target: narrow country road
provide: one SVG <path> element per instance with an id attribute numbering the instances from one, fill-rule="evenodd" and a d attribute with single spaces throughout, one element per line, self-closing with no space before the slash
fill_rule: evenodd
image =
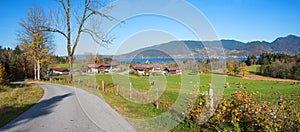
<path id="1" fill-rule="evenodd" d="M 19 132 L 27 131 L 34 132 L 69 132 L 67 131 L 73 132 L 92 131 L 90 132 L 107 131 L 111 132 L 128 131 L 135 131 L 133 127 L 120 115 L 107 104 L 98 97 L 85 91 L 80 89 L 62 85 L 41 83 L 34 84 L 44 88 L 44 95 L 41 100 L 27 111 L 0 129 L 0 131 Z"/>

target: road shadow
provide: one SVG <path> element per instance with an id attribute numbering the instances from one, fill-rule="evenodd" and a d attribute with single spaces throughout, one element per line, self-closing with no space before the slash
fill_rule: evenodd
<path id="1" fill-rule="evenodd" d="M 57 103 L 61 101 L 65 98 L 74 94 L 70 93 L 67 93 L 69 94 L 60 95 L 52 97 L 52 98 L 40 101 L 40 102 L 33 106 L 25 112 L 15 119 L 10 122 L 0 129 L 0 131 L 5 131 L 12 128 L 23 124 L 35 118 L 47 115 L 48 114 L 52 113 L 52 109 L 56 106 L 57 106 Z M 13 109 L 20 109 L 17 107 L 13 107 Z M 0 110 L 1 112 L 1 108 Z"/>

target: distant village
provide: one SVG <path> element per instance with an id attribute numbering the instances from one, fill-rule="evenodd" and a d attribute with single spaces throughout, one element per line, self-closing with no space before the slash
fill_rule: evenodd
<path id="1" fill-rule="evenodd" d="M 145 61 L 147 62 L 141 63 L 130 63 L 128 70 L 124 71 L 123 70 L 123 74 L 125 72 L 133 74 L 140 76 L 160 75 L 167 75 L 182 74 L 182 68 L 175 66 L 153 62 Z M 81 72 L 88 74 L 90 73 L 97 74 L 115 74 L 119 73 L 113 71 L 119 71 L 120 67 L 122 64 L 120 62 L 114 61 L 106 61 L 108 62 L 94 63 L 86 64 L 85 68 L 83 68 Z M 60 66 L 52 66 L 48 68 L 48 70 L 49 74 L 53 76 L 66 75 L 70 74 L 69 73 L 69 69 L 68 68 L 64 68 Z"/>

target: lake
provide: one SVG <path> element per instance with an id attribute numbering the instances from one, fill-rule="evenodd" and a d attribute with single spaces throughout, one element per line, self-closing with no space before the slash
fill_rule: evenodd
<path id="1" fill-rule="evenodd" d="M 174 59 L 172 58 L 146 58 L 138 59 L 136 58 L 132 59 L 122 58 L 118 58 L 114 60 L 117 60 L 115 61 L 122 62 L 131 62 L 142 63 L 147 61 L 152 62 L 156 62 L 160 63 L 167 62 L 174 62 Z M 239 61 L 246 60 L 248 59 L 245 57 L 241 57 L 239 58 L 227 58 L 226 59 L 226 60 L 235 60 Z M 176 62 L 177 61 L 192 60 L 190 58 L 176 58 Z M 210 58 L 194 58 L 196 61 L 207 60 Z M 226 58 L 218 58 L 220 61 L 224 61 L 225 59 Z"/>

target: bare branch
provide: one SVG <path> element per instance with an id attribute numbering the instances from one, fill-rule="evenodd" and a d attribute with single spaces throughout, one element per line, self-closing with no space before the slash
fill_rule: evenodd
<path id="1" fill-rule="evenodd" d="M 107 44 L 111 43 L 111 40 L 107 39 L 106 39 L 102 36 L 98 34 L 92 30 L 87 28 L 86 28 L 81 31 L 88 34 L 89 34 L 95 42 L 99 44 L 103 42 L 105 43 L 109 43 Z"/>
<path id="2" fill-rule="evenodd" d="M 92 16 L 93 15 L 100 15 L 100 16 L 105 18 L 111 21 L 116 20 L 117 20 L 117 19 L 109 15 L 107 15 L 98 11 L 97 11 L 90 9 L 88 9 L 92 12 L 88 15 Z"/>
<path id="3" fill-rule="evenodd" d="M 24 23 L 26 22 L 22 21 L 21 21 L 20 25 L 25 29 L 27 33 L 33 34 L 31 27 L 32 26 L 30 26 Z M 25 31 L 24 34 L 26 34 Z"/>
<path id="4" fill-rule="evenodd" d="M 41 31 L 54 32 L 56 32 L 62 35 L 66 38 L 67 38 L 67 35 L 63 32 L 60 30 L 48 27 L 41 27 Z"/>
<path id="5" fill-rule="evenodd" d="M 63 8 L 64 12 L 65 12 L 65 14 L 68 14 L 69 13 L 69 6 L 68 6 L 68 8 L 66 6 L 63 0 L 57 0 L 59 2 L 60 2 Z M 70 5 L 68 4 L 68 5 Z"/>
<path id="6" fill-rule="evenodd" d="M 64 16 L 62 16 L 63 14 L 60 8 L 56 8 L 58 9 L 51 9 L 49 15 L 50 13 L 48 21 L 49 20 L 50 20 L 51 26 L 52 28 L 61 29 L 59 30 L 64 31 L 66 28 L 66 24 L 65 26 L 66 20 Z"/>
<path id="7" fill-rule="evenodd" d="M 80 22 L 80 16 L 78 10 L 74 10 L 73 13 L 73 14 L 75 18 L 77 23 L 80 24 L 81 20 Z"/>
<path id="8" fill-rule="evenodd" d="M 75 52 L 75 50 L 79 41 L 81 34 L 84 23 L 86 22 L 85 19 L 87 12 L 87 5 L 89 2 L 89 0 L 85 0 L 84 6 L 85 4 L 83 11 L 84 9 L 80 24 L 78 28 L 77 35 L 72 49 L 71 54 L 72 56 Z"/>

